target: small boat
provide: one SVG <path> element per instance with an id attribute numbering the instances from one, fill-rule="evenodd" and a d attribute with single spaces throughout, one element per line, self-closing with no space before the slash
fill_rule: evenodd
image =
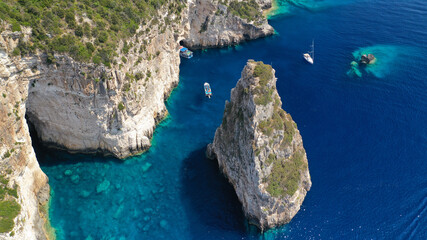
<path id="1" fill-rule="evenodd" d="M 181 46 L 180 49 L 180 56 L 185 58 L 189 59 L 193 57 L 193 52 L 186 48 Z"/>
<path id="2" fill-rule="evenodd" d="M 207 83 L 204 83 L 204 88 L 206 97 L 211 98 L 212 94 L 212 93 L 209 83 L 205 82 Z"/>
<path id="3" fill-rule="evenodd" d="M 308 52 L 303 54 L 305 60 L 311 64 L 314 64 L 314 39 L 311 46 L 311 51 Z"/>

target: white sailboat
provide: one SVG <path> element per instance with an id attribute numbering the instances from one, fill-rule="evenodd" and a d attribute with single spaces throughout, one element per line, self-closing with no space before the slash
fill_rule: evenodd
<path id="1" fill-rule="evenodd" d="M 305 60 L 311 64 L 314 64 L 314 39 L 311 46 L 311 51 L 308 52 L 303 54 Z"/>

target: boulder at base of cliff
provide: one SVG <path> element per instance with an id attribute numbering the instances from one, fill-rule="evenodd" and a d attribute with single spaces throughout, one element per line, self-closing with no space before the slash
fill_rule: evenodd
<path id="1" fill-rule="evenodd" d="M 303 146 L 302 139 L 296 124 L 290 115 L 281 108 L 282 103 L 276 89 L 276 80 L 272 66 L 250 60 L 242 71 L 242 77 L 231 91 L 230 101 L 226 103 L 222 123 L 216 131 L 213 143 L 208 146 L 207 156 L 216 158 L 220 168 L 234 188 L 239 199 L 242 204 L 245 215 L 251 224 L 256 225 L 262 230 L 288 223 L 297 213 L 311 185 L 306 153 Z"/>

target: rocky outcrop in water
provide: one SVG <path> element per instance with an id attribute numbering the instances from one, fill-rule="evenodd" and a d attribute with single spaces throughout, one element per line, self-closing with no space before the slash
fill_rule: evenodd
<path id="1" fill-rule="evenodd" d="M 268 23 L 266 18 L 262 16 L 262 8 L 271 7 L 271 0 L 258 0 L 258 3 L 254 1 L 230 1 L 227 5 L 221 1 L 211 0 L 197 0 L 189 4 L 188 17 L 189 31 L 188 36 L 183 41 L 186 46 L 194 49 L 198 48 L 219 47 L 238 44 L 243 41 L 262 37 L 272 35 L 274 30 Z M 242 14 L 234 9 L 248 8 L 251 14 Z"/>
<path id="2" fill-rule="evenodd" d="M 374 55 L 372 54 L 363 54 L 360 59 L 360 63 L 364 65 L 367 65 L 375 63 L 376 59 Z"/>
<path id="3" fill-rule="evenodd" d="M 13 239 L 40 240 L 48 238 L 45 230 L 47 218 L 47 204 L 49 197 L 49 188 L 47 176 L 41 170 L 38 163 L 33 149 L 25 116 L 28 93 L 29 82 L 27 77 L 32 75 L 31 70 L 21 69 L 20 67 L 22 62 L 13 60 L 9 58 L 6 52 L 8 46 L 13 46 L 13 43 L 8 42 L 8 45 L 2 45 L 6 42 L 0 42 L 0 85 L 0 174 L 2 179 L 9 189 L 16 189 L 16 200 L 13 196 L 15 193 L 11 192 L 3 199 L 0 198 L 0 203 L 9 202 L 16 202 L 20 207 L 18 215 L 12 219 L 14 222 L 10 231 L 5 233 L 0 233 L 0 239 Z M 3 229 L 4 218 L 0 217 Z"/>
<path id="4" fill-rule="evenodd" d="M 226 102 L 222 124 L 216 131 L 213 143 L 208 146 L 207 153 L 208 157 L 217 159 L 220 168 L 233 186 L 242 205 L 244 212 L 250 223 L 254 224 L 262 230 L 278 226 L 287 223 L 295 216 L 311 186 L 311 181 L 308 169 L 308 163 L 301 136 L 294 121 L 281 107 L 281 101 L 276 89 L 276 79 L 274 75 L 274 71 L 271 67 L 260 62 L 249 61 L 243 70 L 241 78 L 231 92 L 230 102 Z"/>

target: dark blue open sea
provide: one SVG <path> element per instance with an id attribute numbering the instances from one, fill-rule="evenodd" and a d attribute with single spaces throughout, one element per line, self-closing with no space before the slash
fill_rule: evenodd
<path id="1" fill-rule="evenodd" d="M 274 36 L 245 43 L 235 47 L 195 52 L 194 58 L 182 61 L 179 85 L 166 103 L 171 116 L 156 129 L 152 147 L 147 153 L 122 162 L 111 158 L 87 155 L 75 155 L 36 146 L 37 155 L 43 170 L 49 177 L 52 189 L 51 220 L 59 239 L 427 239 L 427 2 L 423 0 L 311 1 L 310 0 L 280 3 L 281 11 L 269 20 L 278 33 Z M 248 59 L 262 60 L 276 68 L 277 87 L 283 101 L 283 107 L 297 123 L 307 152 L 313 185 L 296 217 L 287 225 L 262 234 L 247 224 L 234 191 L 219 171 L 215 162 L 205 159 L 205 146 L 213 140 L 215 130 L 221 122 L 224 106 Z M 365 52 L 373 52 L 377 57 L 377 64 L 368 68 L 356 66 L 360 78 L 350 64 Z M 301 54 L 307 50 L 315 38 L 315 64 L 312 66 L 304 62 Z M 203 82 L 210 82 L 213 92 L 213 99 L 204 98 Z"/>

